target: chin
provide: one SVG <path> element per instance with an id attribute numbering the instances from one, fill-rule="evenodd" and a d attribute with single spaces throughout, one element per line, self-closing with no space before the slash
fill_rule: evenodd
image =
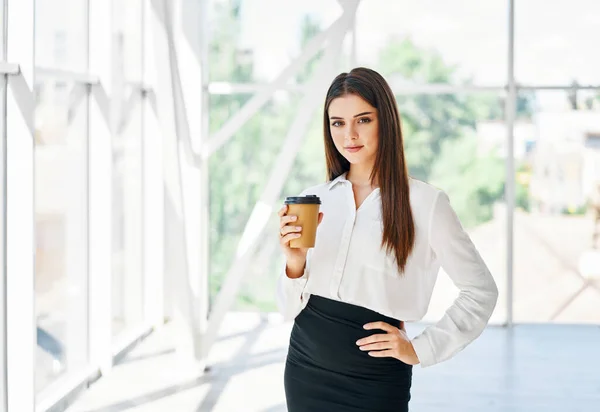
<path id="1" fill-rule="evenodd" d="M 362 159 L 346 158 L 350 164 L 358 165 L 364 163 L 364 160 Z"/>
<path id="2" fill-rule="evenodd" d="M 364 156 L 344 156 L 349 163 L 352 164 L 358 165 L 361 164 L 370 163 L 371 161 L 372 160 Z"/>

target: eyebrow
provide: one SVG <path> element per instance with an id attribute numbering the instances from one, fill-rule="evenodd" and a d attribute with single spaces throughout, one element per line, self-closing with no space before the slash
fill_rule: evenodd
<path id="1" fill-rule="evenodd" d="M 363 112 L 358 114 L 357 114 L 353 116 L 354 118 L 370 114 L 374 113 L 372 112 Z M 337 120 L 343 120 L 343 118 L 339 117 L 330 117 L 330 120 L 336 119 Z"/>

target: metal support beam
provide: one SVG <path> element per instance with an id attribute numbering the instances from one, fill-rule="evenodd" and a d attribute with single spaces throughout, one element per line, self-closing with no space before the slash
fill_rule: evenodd
<path id="1" fill-rule="evenodd" d="M 343 40 L 352 20 L 356 7 L 356 3 L 344 9 L 344 24 L 332 33 L 330 41 L 320 69 L 314 76 L 308 87 L 308 91 L 302 101 L 300 107 L 277 157 L 267 183 L 259 200 L 254 207 L 237 248 L 235 259 L 227 273 L 224 283 L 212 309 L 209 319 L 208 329 L 203 344 L 203 349 L 206 357 L 215 340 L 220 326 L 227 312 L 234 300 L 242 280 L 247 271 L 255 248 L 264 231 L 288 175 L 294 163 L 296 156 L 299 151 L 314 112 L 322 100 L 323 94 L 333 75 L 333 70 L 338 62 Z"/>
<path id="2" fill-rule="evenodd" d="M 145 319 L 159 329 L 164 323 L 164 289 L 165 283 L 164 272 L 164 235 L 165 227 L 163 171 L 162 146 L 162 137 L 158 119 L 153 88 L 154 84 L 152 75 L 156 66 L 154 41 L 153 34 L 155 27 L 152 23 L 152 7 L 149 0 L 143 0 L 143 35 L 142 39 L 143 47 L 142 81 L 136 86 L 141 90 L 143 109 L 143 178 L 144 187 L 143 192 L 144 216 L 143 235 L 144 305 Z"/>
<path id="3" fill-rule="evenodd" d="M 506 117 L 507 139 L 506 170 L 505 195 L 506 207 L 506 266 L 507 270 L 506 321 L 506 325 L 510 327 L 513 323 L 513 291 L 514 239 L 514 217 L 515 195 L 514 135 L 514 125 L 516 117 L 516 112 L 517 92 L 514 74 L 514 19 L 515 15 L 514 10 L 515 4 L 514 0 L 509 0 L 508 21 L 509 38 L 508 45 L 508 95 L 506 99 Z"/>
<path id="4" fill-rule="evenodd" d="M 516 84 L 516 90 L 534 90 L 561 91 L 584 90 L 600 90 L 600 85 L 582 85 L 576 83 L 568 85 L 526 85 Z M 514 48 L 514 42 L 513 45 Z"/>
<path id="5" fill-rule="evenodd" d="M 197 115 L 206 111 L 205 85 L 208 80 L 207 73 L 207 55 L 206 30 L 208 9 L 206 0 L 173 0 L 173 6 L 170 42 L 171 80 L 177 124 L 177 134 L 183 154 L 179 163 L 182 182 L 184 188 L 182 196 L 185 220 L 185 235 L 187 248 L 189 284 L 193 291 L 193 308 L 195 320 L 193 342 L 194 355 L 201 369 L 205 361 L 202 357 L 200 342 L 206 328 L 208 313 L 208 267 L 207 263 L 209 187 L 208 176 L 208 159 L 202 159 L 198 156 L 208 136 L 206 122 L 208 118 Z"/>
<path id="6" fill-rule="evenodd" d="M 210 293 L 210 258 L 209 254 L 210 244 L 210 192 L 209 163 L 208 159 L 203 159 L 200 168 L 200 206 L 199 211 L 200 235 L 200 249 L 198 254 L 200 278 L 199 283 L 200 292 L 199 297 L 199 315 L 202 322 L 201 330 L 204 334 L 208 326 L 208 320 Z M 201 89 L 201 112 L 199 142 L 201 146 L 208 141 L 210 133 L 209 107 L 210 97 L 208 92 L 209 76 L 209 25 L 208 20 L 209 0 L 200 0 L 200 31 L 199 39 L 200 45 Z M 204 360 L 202 348 L 202 337 L 195 342 L 196 355 Z"/>
<path id="7" fill-rule="evenodd" d="M 402 95 L 422 95 L 455 94 L 468 93 L 507 92 L 509 85 L 479 85 L 475 84 L 471 85 L 430 83 L 424 84 L 412 84 L 399 81 L 392 78 L 389 82 L 391 87 L 395 94 Z M 250 94 L 262 92 L 269 84 L 249 83 L 213 82 L 206 86 L 210 95 L 216 95 Z M 584 85 L 574 84 L 552 85 L 525 85 L 515 84 L 516 90 L 552 90 L 561 91 L 584 90 L 600 90 L 600 85 Z M 284 84 L 279 90 L 298 93 L 305 89 L 305 85 L 297 84 Z M 350 64 L 354 67 L 357 64 Z"/>
<path id="8" fill-rule="evenodd" d="M 35 110 L 35 100 L 31 89 L 26 79 L 20 71 L 18 74 L 8 77 L 8 85 L 14 96 L 15 101 L 20 112 L 26 122 L 28 129 L 32 136 L 34 135 L 35 126 L 34 125 L 34 118 L 33 114 Z"/>
<path id="9" fill-rule="evenodd" d="M 6 254 L 7 240 L 6 233 L 7 179 L 6 181 L 7 170 L 6 122 L 2 120 L 0 132 L 0 277 L 0 372 L 0 411 L 4 412 L 8 412 L 7 384 L 8 380 L 7 367 L 8 356 L 7 355 L 7 277 Z M 0 115 L 6 119 L 6 102 L 7 76 L 3 75 L 0 79 Z"/>
<path id="10" fill-rule="evenodd" d="M 89 324 L 94 326 L 89 329 L 89 363 L 99 368 L 102 374 L 109 374 L 112 367 L 112 355 L 110 351 L 113 341 L 112 269 L 114 261 L 113 250 L 113 223 L 112 219 L 113 197 L 113 163 L 112 140 L 114 133 L 114 123 L 111 118 L 110 100 L 109 95 L 114 88 L 112 69 L 114 63 L 112 29 L 112 2 L 103 0 L 90 0 L 88 4 L 89 37 L 88 42 L 88 68 L 94 75 L 36 68 L 36 74 L 77 83 L 86 94 L 81 98 L 89 98 L 88 132 L 89 136 L 89 160 L 88 164 L 89 182 L 88 194 L 89 204 L 88 218 L 89 222 L 88 240 L 89 244 L 88 260 L 89 264 L 88 296 Z"/>
<path id="11" fill-rule="evenodd" d="M 35 290 L 35 268 L 34 264 L 35 248 L 34 174 L 35 170 L 34 153 L 34 117 L 35 103 L 32 95 L 34 71 L 34 0 L 8 0 L 4 10 L 6 21 L 14 23 L 5 27 L 7 47 L 6 61 L 19 62 L 19 75 L 8 76 L 6 115 L 5 119 L 7 144 L 6 181 L 6 211 L 7 215 L 6 224 L 6 261 L 7 319 L 7 385 L 8 411 L 33 412 L 35 407 L 34 352 L 36 343 L 34 302 Z"/>
<path id="12" fill-rule="evenodd" d="M 143 90 L 140 88 L 134 88 L 129 94 L 126 101 L 122 107 L 122 111 L 119 115 L 119 119 L 116 123 L 116 134 L 122 134 L 129 123 L 132 114 L 137 109 L 138 105 L 142 103 L 142 98 Z"/>
<path id="13" fill-rule="evenodd" d="M 0 62 L 0 74 L 12 75 L 16 75 L 20 73 L 20 68 L 18 64 L 11 63 L 5 62 Z"/>
<path id="14" fill-rule="evenodd" d="M 182 95 L 175 36 L 173 28 L 173 3 L 166 0 L 149 0 L 151 12 L 148 17 L 152 20 L 153 32 L 154 56 L 157 73 L 154 93 L 148 94 L 148 103 L 155 112 L 160 124 L 162 139 L 161 146 L 162 152 L 164 196 L 164 239 L 165 315 L 173 320 L 177 328 L 181 328 L 177 344 L 178 352 L 188 355 L 191 345 L 195 351 L 195 338 L 201 334 L 198 304 L 198 279 L 192 277 L 191 256 L 189 252 L 188 227 L 190 207 L 186 207 L 185 185 L 189 183 L 189 191 L 197 190 L 198 187 L 190 183 L 188 171 L 190 165 L 197 165 L 198 158 L 191 152 L 192 145 L 190 139 L 185 107 Z M 185 355 L 185 360 L 189 365 L 190 359 Z"/>
<path id="15" fill-rule="evenodd" d="M 99 81 L 98 83 L 91 85 L 91 95 L 94 99 L 97 105 L 99 112 L 112 134 L 113 130 L 113 122 L 109 119 L 111 119 L 110 108 L 110 99 L 106 90 Z"/>
<path id="16" fill-rule="evenodd" d="M 252 98 L 230 119 L 215 134 L 207 143 L 202 152 L 203 158 L 207 158 L 226 143 L 271 97 L 275 91 L 284 87 L 291 77 L 304 67 L 307 62 L 322 48 L 322 44 L 335 33 L 348 27 L 352 14 L 347 10 L 355 9 L 357 3 L 353 2 L 348 5 L 344 5 L 345 9 L 343 14 L 325 31 L 318 34 L 308 43 L 302 54 L 290 63 L 275 80 Z"/>

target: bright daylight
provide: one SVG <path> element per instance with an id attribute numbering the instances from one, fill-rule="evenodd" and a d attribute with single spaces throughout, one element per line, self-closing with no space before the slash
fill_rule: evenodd
<path id="1" fill-rule="evenodd" d="M 288 0 L 0 0 L 0 272 L 0 412 L 530 412 L 597 411 L 600 403 L 600 63 L 600 2 L 593 0 Z"/>

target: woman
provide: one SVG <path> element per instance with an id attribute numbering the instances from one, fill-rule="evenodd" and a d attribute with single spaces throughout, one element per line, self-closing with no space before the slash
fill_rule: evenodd
<path id="1" fill-rule="evenodd" d="M 358 68 L 335 78 L 327 93 L 324 112 L 324 137 L 328 182 L 305 190 L 302 194 L 318 195 L 322 202 L 316 245 L 310 249 L 289 248 L 290 240 L 302 236 L 301 228 L 294 226 L 295 217 L 287 214 L 287 205 L 280 210 L 280 243 L 286 258 L 286 265 L 278 281 L 278 306 L 287 319 L 295 319 L 291 335 L 284 380 L 287 404 L 290 412 L 408 411 L 413 365 L 429 366 L 449 359 L 482 333 L 495 307 L 498 293 L 494 279 L 458 219 L 443 191 L 408 176 L 399 115 L 393 93 L 382 76 L 370 69 Z M 418 321 L 426 314 L 440 265 L 460 290 L 459 296 L 440 321 L 412 339 L 406 335 L 403 321 Z"/>

